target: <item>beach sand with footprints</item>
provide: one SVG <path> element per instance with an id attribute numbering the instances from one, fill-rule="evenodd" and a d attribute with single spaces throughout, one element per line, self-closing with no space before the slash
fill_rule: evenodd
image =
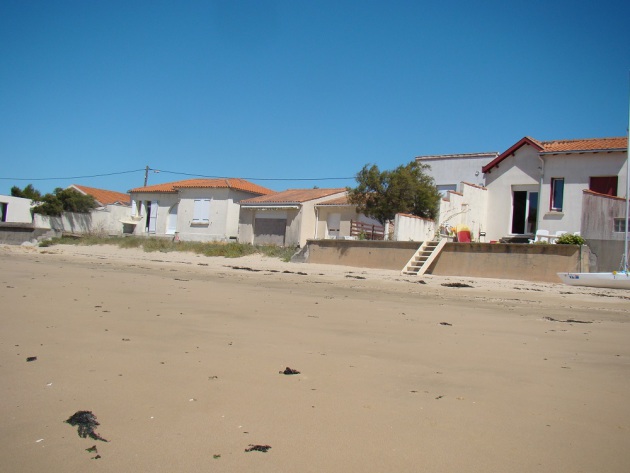
<path id="1" fill-rule="evenodd" d="M 277 472 L 630 472 L 630 292 L 517 281 L 428 276 L 404 277 L 394 271 L 289 263 L 256 255 L 230 260 L 180 253 L 151 253 L 112 246 L 58 246 L 47 248 L 0 246 L 0 413 L 0 470 L 10 472 L 152 471 Z"/>

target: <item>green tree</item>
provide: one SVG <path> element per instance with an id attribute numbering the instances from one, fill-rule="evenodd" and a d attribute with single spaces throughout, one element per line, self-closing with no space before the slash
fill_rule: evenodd
<path id="1" fill-rule="evenodd" d="M 98 206 L 93 196 L 83 194 L 73 189 L 68 189 L 56 188 L 53 194 L 48 193 L 41 197 L 40 204 L 33 208 L 34 213 L 51 216 L 60 216 L 62 212 L 88 213 Z"/>
<path id="2" fill-rule="evenodd" d="M 34 188 L 32 184 L 28 184 L 24 189 L 21 189 L 17 186 L 13 186 L 11 189 L 11 196 L 23 198 L 30 199 L 34 201 L 39 201 L 43 198 L 40 192 Z"/>
<path id="3" fill-rule="evenodd" d="M 402 165 L 391 171 L 380 171 L 376 165 L 365 165 L 356 177 L 357 187 L 348 189 L 348 201 L 357 206 L 358 211 L 377 220 L 382 224 L 393 219 L 397 213 L 406 213 L 426 218 L 434 219 L 438 216 L 440 195 L 432 177 L 427 174 L 428 165 L 413 161 L 406 165 Z"/>

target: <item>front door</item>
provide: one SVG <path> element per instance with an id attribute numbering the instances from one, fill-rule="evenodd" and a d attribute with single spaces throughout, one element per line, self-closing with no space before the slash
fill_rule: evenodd
<path id="1" fill-rule="evenodd" d="M 147 233 L 151 233 L 156 234 L 156 228 L 158 208 L 158 201 L 147 201 L 146 204 L 146 229 Z"/>
<path id="2" fill-rule="evenodd" d="M 534 234 L 536 227 L 538 200 L 538 192 L 523 190 L 513 190 L 513 196 L 512 217 L 511 234 L 517 235 L 520 234 Z"/>
<path id="3" fill-rule="evenodd" d="M 340 230 L 341 214 L 339 213 L 330 213 L 327 217 L 327 238 L 332 239 L 338 238 L 340 234 Z"/>
<path id="4" fill-rule="evenodd" d="M 178 204 L 174 204 L 169 211 L 166 234 L 170 234 L 171 235 L 176 233 L 177 229 L 177 220 Z"/>

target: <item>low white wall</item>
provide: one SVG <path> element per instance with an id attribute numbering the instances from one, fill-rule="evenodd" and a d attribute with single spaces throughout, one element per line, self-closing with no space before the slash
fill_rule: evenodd
<path id="1" fill-rule="evenodd" d="M 59 217 L 44 216 L 39 214 L 34 214 L 33 218 L 33 222 L 36 228 L 49 229 L 64 232 L 83 234 L 122 235 L 123 231 L 123 225 L 120 220 L 129 220 L 129 207 L 112 205 L 103 208 L 95 209 L 89 214 L 65 212 Z"/>
<path id="2" fill-rule="evenodd" d="M 439 225 L 446 225 L 454 227 L 460 224 L 466 225 L 470 228 L 472 240 L 479 241 L 479 233 L 486 232 L 488 227 L 487 219 L 488 192 L 486 188 L 480 187 L 472 184 L 461 182 L 462 193 L 449 192 L 447 197 L 441 200 L 440 208 Z"/>
<path id="3" fill-rule="evenodd" d="M 435 221 L 407 214 L 396 214 L 394 224 L 394 228 L 393 241 L 418 241 L 433 240 L 436 233 Z"/>

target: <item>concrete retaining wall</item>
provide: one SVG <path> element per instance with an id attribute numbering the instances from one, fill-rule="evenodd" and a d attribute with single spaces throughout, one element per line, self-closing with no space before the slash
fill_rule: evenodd
<path id="1" fill-rule="evenodd" d="M 589 259 L 590 253 L 587 246 L 560 245 L 494 244 L 484 243 L 448 243 L 428 270 L 427 274 L 525 280 L 534 281 L 560 282 L 555 273 L 567 271 L 589 271 Z M 323 240 L 307 241 L 306 262 L 310 263 L 342 265 L 369 268 L 401 270 L 418 248 L 419 242 L 389 242 L 367 241 Z"/>
<path id="2" fill-rule="evenodd" d="M 310 263 L 344 265 L 349 266 L 369 268 L 401 270 L 419 246 L 418 242 L 365 241 L 343 240 L 308 240 L 306 251 L 306 262 Z"/>
<path id="3" fill-rule="evenodd" d="M 37 228 L 33 223 L 0 223 L 0 243 L 3 244 L 20 245 L 27 242 L 35 243 L 44 239 L 48 239 L 56 236 L 60 236 L 61 233 L 47 228 Z"/>
<path id="4" fill-rule="evenodd" d="M 577 272 L 589 272 L 589 251 L 587 246 L 567 245 L 492 244 L 486 243 L 473 243 L 469 244 L 455 243 L 449 243 L 444 248 L 441 253 L 428 272 L 437 275 L 464 276 L 535 281 L 560 282 L 556 273 L 568 271 Z"/>

